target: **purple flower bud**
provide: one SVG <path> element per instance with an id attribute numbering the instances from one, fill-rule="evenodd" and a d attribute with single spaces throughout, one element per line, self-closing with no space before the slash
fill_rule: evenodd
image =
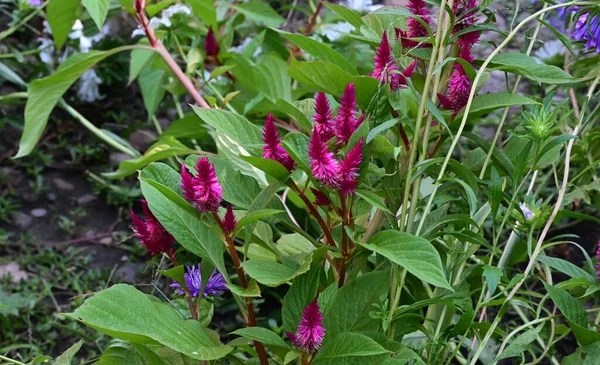
<path id="1" fill-rule="evenodd" d="M 457 62 L 454 66 L 454 70 L 451 76 L 448 88 L 445 95 L 438 95 L 441 106 L 445 109 L 451 110 L 456 113 L 458 112 L 467 104 L 472 87 L 471 81 L 465 70 L 461 64 Z M 460 57 L 471 63 L 474 62 L 470 52 L 470 48 L 463 48 L 460 52 Z"/>
<path id="2" fill-rule="evenodd" d="M 198 267 L 192 266 L 186 266 L 187 271 L 184 275 L 184 278 L 187 289 L 192 297 L 198 296 L 202 287 L 201 268 L 199 264 Z M 225 280 L 222 275 L 215 270 L 214 269 L 204 289 L 203 296 L 206 297 L 210 295 L 219 295 L 228 290 Z M 183 296 L 185 293 L 180 284 L 176 282 L 170 285 L 171 287 L 178 288 L 175 292 Z"/>
<path id="3" fill-rule="evenodd" d="M 138 217 L 132 210 L 130 211 L 132 220 L 134 225 L 134 233 L 140 240 L 140 244 L 144 245 L 147 250 L 152 256 L 161 253 L 170 253 L 172 250 L 172 246 L 174 239 L 172 235 L 164 229 L 160 223 L 152 213 L 149 208 L 146 200 L 141 200 L 142 207 L 146 218 L 145 221 Z"/>
<path id="4" fill-rule="evenodd" d="M 222 189 L 215 173 L 214 166 L 209 162 L 208 158 L 204 157 L 198 160 L 196 167 L 197 176 L 191 177 L 183 163 L 182 162 L 181 185 L 185 199 L 193 203 L 195 208 L 202 212 L 207 211 L 216 212 L 222 199 Z"/>
<path id="5" fill-rule="evenodd" d="M 210 26 L 208 31 L 205 42 L 205 48 L 207 56 L 217 56 L 219 52 L 219 46 L 214 34 L 214 32 L 212 26 Z"/>
<path id="6" fill-rule="evenodd" d="M 135 0 L 135 9 L 138 13 L 143 11 L 145 7 L 145 0 Z"/>
<path id="7" fill-rule="evenodd" d="M 310 157 L 310 165 L 313 176 L 323 184 L 335 188 L 339 187 L 339 169 L 340 167 L 338 162 L 334 157 L 333 152 L 330 152 L 326 143 L 321 138 L 319 133 L 313 133 L 310 143 L 308 153 Z"/>
<path id="8" fill-rule="evenodd" d="M 345 195 L 353 193 L 358 185 L 359 170 L 359 166 L 362 161 L 362 157 L 363 139 L 361 139 L 347 154 L 345 159 L 340 162 L 340 192 Z"/>
<path id="9" fill-rule="evenodd" d="M 287 335 L 291 340 L 294 345 L 311 353 L 316 352 L 320 347 L 325 335 L 325 329 L 322 325 L 323 317 L 316 300 L 316 299 L 305 308 L 302 314 L 302 318 L 298 326 L 295 335 L 287 331 Z"/>
<path id="10" fill-rule="evenodd" d="M 41 6 L 42 4 L 42 0 L 28 0 L 29 4 L 32 6 Z"/>
<path id="11" fill-rule="evenodd" d="M 314 132 L 321 134 L 321 138 L 326 141 L 332 138 L 335 134 L 335 125 L 331 118 L 332 110 L 328 100 L 324 92 L 319 92 L 315 100 L 315 114 L 312 119 L 315 121 Z"/>
<path id="12" fill-rule="evenodd" d="M 310 189 L 315 196 L 316 200 L 315 198 L 314 204 L 318 206 L 326 206 L 330 205 L 331 202 L 329 198 L 323 193 L 317 189 L 312 187 Z"/>
<path id="13" fill-rule="evenodd" d="M 292 171 L 296 167 L 296 162 L 291 158 L 289 154 L 281 145 L 281 138 L 273 121 L 272 113 L 268 114 L 263 130 L 263 141 L 266 145 L 262 147 L 263 151 L 263 156 L 264 158 L 276 161 L 282 164 L 288 171 Z"/>
<path id="14" fill-rule="evenodd" d="M 520 203 L 520 205 L 519 206 L 526 220 L 530 220 L 534 217 L 534 213 L 532 211 L 525 203 Z"/>
<path id="15" fill-rule="evenodd" d="M 345 89 L 340 101 L 340 107 L 338 108 L 338 112 L 335 118 L 335 134 L 338 139 L 338 145 L 347 142 L 358 126 L 358 121 L 356 117 L 357 111 L 356 92 L 353 83 L 349 83 Z"/>
<path id="16" fill-rule="evenodd" d="M 231 204 L 229 204 L 225 215 L 223 219 L 223 226 L 226 233 L 230 233 L 236 229 L 237 223 L 235 215 L 232 209 L 232 208 Z"/>

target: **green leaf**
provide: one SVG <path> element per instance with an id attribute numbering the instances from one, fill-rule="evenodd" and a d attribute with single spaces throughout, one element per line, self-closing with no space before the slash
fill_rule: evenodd
<path id="1" fill-rule="evenodd" d="M 224 250 L 224 245 L 222 240 L 214 231 L 201 221 L 199 214 L 190 204 L 177 193 L 181 189 L 173 187 L 174 181 L 180 181 L 179 174 L 166 165 L 152 165 L 142 171 L 140 175 L 140 181 L 142 192 L 147 201 L 152 212 L 160 222 L 174 237 L 179 244 L 195 255 L 209 260 L 223 276 L 228 277 L 224 264 L 223 254 Z"/>
<path id="2" fill-rule="evenodd" d="M 149 18 L 152 18 L 159 14 L 161 11 L 172 5 L 177 1 L 175 0 L 166 0 L 153 4 L 148 4 L 145 8 L 145 10 Z"/>
<path id="3" fill-rule="evenodd" d="M 275 30 L 289 41 L 318 60 L 330 62 L 338 66 L 351 75 L 359 75 L 355 68 L 346 58 L 326 44 L 300 34 L 294 34 L 280 30 Z"/>
<path id="4" fill-rule="evenodd" d="M 82 0 L 82 3 L 88 12 L 90 16 L 94 21 L 99 30 L 102 30 L 103 25 L 107 16 L 111 0 Z"/>
<path id="5" fill-rule="evenodd" d="M 96 364 L 101 365 L 175 365 L 173 364 L 167 364 L 159 355 L 154 353 L 147 346 L 135 344 L 116 339 L 111 341 Z"/>
<path id="6" fill-rule="evenodd" d="M 244 289 L 243 287 L 237 285 L 231 284 L 227 284 L 227 286 L 232 293 L 241 297 L 261 297 L 260 289 L 257 282 L 254 280 L 249 280 L 248 288 Z"/>
<path id="7" fill-rule="evenodd" d="M 319 284 L 319 280 L 322 269 L 319 264 L 306 273 L 300 276 L 295 280 L 283 299 L 282 310 L 282 329 L 294 333 L 301 319 L 303 312 L 307 305 L 311 303 L 316 297 Z"/>
<path id="8" fill-rule="evenodd" d="M 578 348 L 576 352 L 562 359 L 561 365 L 596 365 L 598 358 L 600 358 L 600 341 L 596 341 L 588 345 Z"/>
<path id="9" fill-rule="evenodd" d="M 87 53 L 80 53 L 71 57 L 62 64 L 53 75 L 42 79 L 35 80 L 29 85 L 28 92 L 29 95 L 25 109 L 25 124 L 23 134 L 20 141 L 19 150 L 15 158 L 23 157 L 27 155 L 32 151 L 44 130 L 48 121 L 48 117 L 62 96 L 73 83 L 87 70 L 105 58 L 111 55 L 119 52 L 136 48 L 136 46 L 125 46 L 103 52 L 99 51 L 91 51 Z M 58 5 L 62 0 L 51 2 Z"/>
<path id="10" fill-rule="evenodd" d="M 378 135 L 386 132 L 391 128 L 395 126 L 400 120 L 402 118 L 393 118 L 376 126 L 372 129 L 370 130 L 368 134 L 365 142 L 368 144 L 369 143 Z"/>
<path id="11" fill-rule="evenodd" d="M 264 260 L 249 260 L 243 263 L 242 266 L 248 275 L 260 283 L 267 286 L 276 287 L 288 282 L 295 277 L 307 271 L 310 265 L 312 255 L 308 254 L 304 259 L 302 265 L 297 264 L 296 262 L 286 261 L 285 263 L 281 263 Z"/>
<path id="12" fill-rule="evenodd" d="M 198 16 L 203 20 L 207 27 L 212 27 L 215 31 L 218 27 L 217 16 L 217 12 L 213 0 L 186 0 L 185 2 L 190 5 L 194 13 Z"/>
<path id="13" fill-rule="evenodd" d="M 370 204 L 386 213 L 391 214 L 392 214 L 390 210 L 387 208 L 385 204 L 379 196 L 373 192 L 369 190 L 361 189 L 356 189 L 355 193 L 366 201 Z"/>
<path id="14" fill-rule="evenodd" d="M 338 290 L 334 300 L 323 322 L 326 332 L 325 342 L 334 338 L 339 334 L 352 331 L 359 331 L 378 330 L 381 323 L 379 319 L 375 319 L 370 316 L 370 312 L 374 310 L 374 304 L 378 304 L 381 296 L 387 295 L 389 287 L 389 272 L 378 271 L 365 274 L 346 283 L 343 287 Z"/>
<path id="15" fill-rule="evenodd" d="M 543 328 L 546 323 L 543 323 L 535 328 L 534 328 L 527 331 L 515 338 L 511 340 L 510 344 L 507 346 L 501 354 L 499 354 L 493 362 L 495 364 L 498 360 L 513 357 L 521 356 L 521 355 L 537 337 Z"/>
<path id="16" fill-rule="evenodd" d="M 81 12 L 80 0 L 53 0 L 48 3 L 47 9 L 47 15 L 46 17 L 52 31 L 52 33 L 57 49 L 62 48 L 70 33 L 74 24 L 78 18 Z"/>
<path id="17" fill-rule="evenodd" d="M 17 73 L 7 66 L 4 63 L 0 62 L 0 79 L 5 79 L 5 80 L 16 84 L 22 86 L 27 87 L 27 85 Z"/>
<path id="18" fill-rule="evenodd" d="M 300 128 L 303 132 L 308 133 L 312 130 L 312 124 L 308 117 L 295 105 L 281 98 L 276 100 L 276 106 L 278 110 L 286 114 L 295 121 Z M 314 102 L 313 98 L 308 100 L 313 100 L 313 109 L 314 107 Z"/>
<path id="19" fill-rule="evenodd" d="M 159 273 L 168 278 L 172 279 L 178 283 L 183 287 L 185 287 L 186 283 L 185 282 L 185 269 L 184 265 L 180 265 L 167 270 L 158 270 Z"/>
<path id="20" fill-rule="evenodd" d="M 263 142 L 261 140 L 262 136 L 262 132 L 260 128 L 250 122 L 242 116 L 228 111 L 212 109 L 206 109 L 195 106 L 192 107 L 195 113 L 199 116 L 201 120 L 212 127 L 218 132 L 228 137 L 245 147 L 255 147 L 262 146 Z"/>
<path id="21" fill-rule="evenodd" d="M 293 160 L 297 163 L 297 167 L 305 172 L 310 175 L 311 174 L 309 158 L 308 153 L 309 137 L 304 134 L 300 133 L 288 133 L 283 139 L 282 144 L 285 150 L 289 153 Z"/>
<path id="22" fill-rule="evenodd" d="M 285 212 L 284 210 L 272 209 L 258 209 L 247 214 L 237 223 L 236 227 L 236 231 L 240 229 L 249 224 L 251 224 L 264 218 L 270 217 L 277 214 Z"/>
<path id="23" fill-rule="evenodd" d="M 537 260 L 566 275 L 572 278 L 582 278 L 586 279 L 591 282 L 595 282 L 596 278 L 584 270 L 569 262 L 565 260 L 558 258 L 541 255 L 537 256 Z"/>
<path id="24" fill-rule="evenodd" d="M 118 284 L 103 290 L 84 302 L 84 304 L 72 313 L 66 315 L 110 336 L 140 344 L 159 343 L 195 359 L 206 360 L 213 360 L 221 358 L 231 352 L 232 348 L 215 342 L 197 321 L 183 319 L 170 305 L 153 300 L 150 297 L 129 285 Z"/>
<path id="25" fill-rule="evenodd" d="M 210 79 L 214 79 L 226 73 L 236 67 L 236 65 L 223 65 L 225 66 L 220 66 L 216 68 L 211 72 L 209 77 Z"/>
<path id="26" fill-rule="evenodd" d="M 240 156 L 241 159 L 247 162 L 269 175 L 280 181 L 284 181 L 289 177 L 290 173 L 282 164 L 276 161 L 259 157 L 251 156 Z"/>
<path id="27" fill-rule="evenodd" d="M 488 294 L 493 295 L 496 289 L 501 277 L 503 276 L 503 271 L 499 268 L 494 266 L 484 265 L 483 276 L 485 280 L 488 287 Z"/>
<path id="28" fill-rule="evenodd" d="M 245 3 L 240 3 L 232 7 L 243 14 L 248 18 L 252 20 L 270 27 L 277 27 L 281 25 L 285 20 L 266 3 L 257 1 L 252 1 Z"/>
<path id="29" fill-rule="evenodd" d="M 80 349 L 84 342 L 85 341 L 81 340 L 74 344 L 66 350 L 59 356 L 55 359 L 54 365 L 71 365 L 71 362 L 77 353 Z"/>
<path id="30" fill-rule="evenodd" d="M 160 139 L 149 148 L 148 149 L 143 156 L 121 162 L 117 171 L 109 173 L 104 173 L 103 176 L 113 179 L 121 179 L 130 175 L 154 162 L 162 160 L 173 156 L 193 154 L 195 151 L 189 148 L 174 138 L 169 136 Z"/>
<path id="31" fill-rule="evenodd" d="M 156 52 L 152 49 L 134 49 L 131 53 L 130 59 L 129 78 L 129 83 L 136 79 L 140 73 L 147 65 L 151 64 L 151 62 L 154 58 Z"/>
<path id="32" fill-rule="evenodd" d="M 290 347 L 281 337 L 272 331 L 265 328 L 259 327 L 247 327 L 231 332 L 233 334 L 253 340 L 261 342 L 268 346 L 272 346 L 289 349 Z"/>
<path id="33" fill-rule="evenodd" d="M 154 69 L 148 68 L 140 73 L 138 81 L 142 93 L 143 101 L 149 117 L 153 115 L 157 109 L 164 96 L 166 91 L 162 86 L 166 74 L 164 70 L 160 69 Z"/>
<path id="34" fill-rule="evenodd" d="M 252 97 L 257 97 L 262 94 L 267 98 L 269 102 L 274 104 L 281 98 L 291 103 L 292 99 L 291 79 L 287 72 L 288 67 L 287 63 L 280 58 L 271 55 L 261 56 L 255 63 L 251 59 L 239 54 L 234 54 L 227 63 L 236 65 L 236 67 L 231 71 L 235 77 L 237 85 L 240 85 L 245 92 L 252 95 Z M 244 113 L 251 111 L 255 107 L 251 105 Z M 260 97 L 257 102 L 260 103 Z"/>
<path id="35" fill-rule="evenodd" d="M 313 363 L 317 364 L 321 361 L 334 358 L 338 359 L 348 357 L 360 357 L 377 355 L 390 352 L 372 339 L 360 333 L 347 332 L 340 334 L 331 340 L 327 341 L 319 351 L 314 359 Z"/>
<path id="36" fill-rule="evenodd" d="M 453 291 L 444 274 L 443 267 L 439 253 L 428 240 L 403 232 L 389 230 L 380 232 L 370 239 L 368 243 L 364 243 L 358 242 L 358 244 L 389 259 L 390 261 L 403 267 L 410 273 L 422 280 L 434 285 Z"/>
<path id="37" fill-rule="evenodd" d="M 481 94 L 474 97 L 472 103 L 468 119 L 470 120 L 489 113 L 495 110 L 502 108 L 519 105 L 530 105 L 539 104 L 539 103 L 527 97 L 516 94 L 506 93 L 492 93 L 488 94 Z M 456 117 L 459 119 L 464 115 L 464 110 Z"/>
<path id="38" fill-rule="evenodd" d="M 497 55 L 493 58 L 489 66 L 490 69 L 502 70 L 515 73 L 521 75 L 539 83 L 556 84 L 565 84 L 577 82 L 578 80 L 572 77 L 559 67 L 545 64 L 539 64 L 534 58 L 519 52 L 508 52 Z"/>
<path id="39" fill-rule="evenodd" d="M 335 4 L 328 2 L 324 2 L 323 4 L 357 29 L 360 29 L 362 25 L 362 21 L 360 13 L 344 6 Z"/>
<path id="40" fill-rule="evenodd" d="M 375 79 L 369 76 L 354 76 L 345 71 L 337 65 L 326 61 L 320 61 L 300 62 L 292 59 L 289 69 L 289 75 L 296 80 L 308 86 L 335 96 L 340 97 L 348 84 L 355 83 L 357 101 L 362 110 L 366 110 L 371 100 L 380 88 L 380 83 Z"/>
<path id="41" fill-rule="evenodd" d="M 208 128 L 197 115 L 193 114 L 194 115 L 189 115 L 177 120 L 172 123 L 165 129 L 161 135 L 161 139 L 168 136 L 180 139 L 202 139 L 208 135 Z"/>

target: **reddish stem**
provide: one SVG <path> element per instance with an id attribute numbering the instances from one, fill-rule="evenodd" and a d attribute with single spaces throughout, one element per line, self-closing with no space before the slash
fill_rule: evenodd
<path id="1" fill-rule="evenodd" d="M 306 196 L 304 192 L 299 189 L 295 182 L 290 179 L 292 187 L 298 194 L 305 204 L 310 213 L 317 221 L 323 231 L 324 234 L 327 241 L 331 246 L 336 247 L 335 241 L 332 236 L 329 228 L 315 207 L 312 203 Z"/>
<path id="2" fill-rule="evenodd" d="M 319 1 L 315 10 L 315 11 L 309 20 L 309 24 L 308 22 L 306 29 L 305 27 L 304 35 L 309 35 L 312 31 L 315 24 L 317 18 L 323 5 L 323 1 Z"/>
<path id="3" fill-rule="evenodd" d="M 191 315 L 194 320 L 198 320 L 198 313 L 196 305 L 194 303 L 192 298 L 186 285 L 183 285 L 182 288 L 184 290 L 188 305 L 190 312 Z M 178 260 L 176 258 L 175 254 L 172 250 L 168 255 L 174 266 L 179 266 Z"/>
<path id="4" fill-rule="evenodd" d="M 342 260 L 340 264 L 339 276 L 338 287 L 340 288 L 344 285 L 346 273 L 346 262 L 348 258 L 348 236 L 345 228 L 348 222 L 348 216 L 346 204 L 346 199 L 343 193 L 339 193 L 340 200 L 341 204 L 342 232 L 342 242 L 341 246 L 342 252 Z"/>

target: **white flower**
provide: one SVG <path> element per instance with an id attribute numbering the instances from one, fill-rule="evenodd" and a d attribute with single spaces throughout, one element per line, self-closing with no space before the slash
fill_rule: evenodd
<path id="1" fill-rule="evenodd" d="M 81 77 L 79 81 L 78 86 L 77 94 L 80 100 L 86 102 L 93 102 L 101 99 L 105 97 L 99 94 L 99 86 L 103 81 L 99 78 L 94 69 L 90 69 L 85 72 Z"/>
<path id="2" fill-rule="evenodd" d="M 543 63 L 543 59 L 544 60 L 552 58 L 557 55 L 565 55 L 566 48 L 563 43 L 559 40 L 554 40 L 550 41 L 544 42 L 544 46 L 539 49 L 534 53 L 534 57 L 539 63 Z"/>
<path id="3" fill-rule="evenodd" d="M 348 9 L 349 8 L 358 11 L 366 11 L 370 12 L 378 9 L 384 6 L 380 4 L 377 4 L 374 5 L 372 0 L 348 0 L 346 1 Z"/>
<path id="4" fill-rule="evenodd" d="M 37 48 L 41 50 L 39 54 L 40 58 L 40 60 L 44 63 L 48 65 L 52 65 L 52 58 L 54 51 L 54 44 L 53 39 L 40 37 L 37 39 L 40 44 Z"/>
<path id="5" fill-rule="evenodd" d="M 237 46 L 231 47 L 231 51 L 235 53 L 242 53 L 246 48 L 252 41 L 252 39 L 248 38 L 246 38 L 241 44 Z M 261 52 L 262 54 L 262 47 L 258 47 L 253 54 L 253 57 L 257 57 Z"/>
<path id="6" fill-rule="evenodd" d="M 339 23 L 327 24 L 323 25 L 318 32 L 327 37 L 331 42 L 336 41 L 343 37 L 344 33 L 350 33 L 354 28 L 350 23 L 346 22 L 337 22 Z"/>
<path id="7" fill-rule="evenodd" d="M 170 18 L 176 14 L 180 14 L 191 15 L 192 11 L 187 5 L 180 4 L 176 4 L 169 7 L 163 10 L 160 16 L 156 16 L 150 19 L 149 26 L 153 29 L 157 29 L 160 25 L 164 25 L 165 27 L 170 28 L 172 24 Z M 144 36 L 145 33 L 142 27 L 138 26 L 132 33 L 131 37 L 134 38 L 138 36 Z"/>

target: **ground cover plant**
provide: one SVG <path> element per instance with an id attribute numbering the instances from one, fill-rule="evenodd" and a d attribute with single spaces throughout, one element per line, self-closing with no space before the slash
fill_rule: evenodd
<path id="1" fill-rule="evenodd" d="M 129 211 L 125 225 L 121 216 L 93 239 L 111 238 L 144 264 L 147 283 L 120 283 L 110 274 L 80 269 L 91 262 L 69 248 L 67 257 L 55 257 L 58 249 L 28 251 L 20 263 L 32 266 L 36 280 L 4 280 L 0 295 L 1 361 L 18 365 L 39 363 L 160 364 L 594 364 L 600 353 L 598 294 L 600 280 L 599 109 L 600 53 L 600 5 L 594 1 L 544 1 L 498 5 L 486 0 L 410 0 L 395 6 L 317 3 L 108 0 L 18 1 L 10 2 L 12 22 L 0 35 L 8 46 L 0 61 L 0 75 L 9 85 L 1 99 L 8 124 L 22 126 L 19 143 L 3 158 L 37 179 L 31 188 L 43 191 L 42 169 L 53 164 L 39 148 L 51 140 L 44 131 L 61 128 L 56 114 L 77 124 L 90 141 L 81 144 L 71 135 L 57 137 L 75 166 L 102 159 L 110 150 L 119 165 L 88 175 L 109 203 Z M 16 221 L 19 195 L 11 185 L 3 191 L 1 221 Z M 77 220 L 86 214 L 84 208 L 61 213 L 56 223 L 66 236 L 78 232 Z M 105 103 L 111 112 L 112 127 L 82 110 Z M 35 30 L 39 48 L 28 48 L 17 42 Z M 131 142 L 134 129 L 144 130 L 145 144 Z M 129 24 L 126 35 L 111 30 L 115 24 Z M 15 244 L 3 243 L 3 253 L 19 252 Z M 34 67 L 24 68 L 24 56 L 35 55 Z M 45 340 L 38 340 L 52 326 L 62 326 Z M 43 289 L 39 304 L 26 298 Z M 67 241 L 67 246 L 83 242 L 86 238 Z M 19 344 L 27 331 L 29 346 Z"/>

